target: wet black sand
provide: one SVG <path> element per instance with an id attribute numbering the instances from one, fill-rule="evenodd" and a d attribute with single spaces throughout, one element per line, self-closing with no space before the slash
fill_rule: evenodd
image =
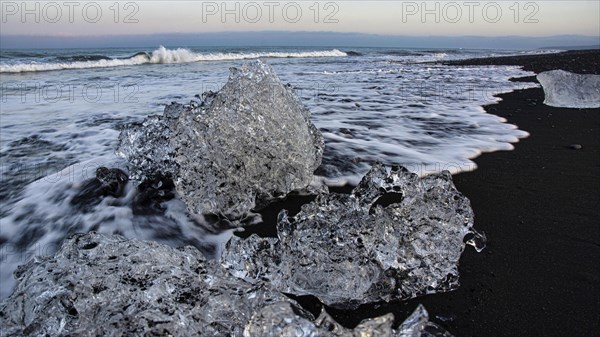
<path id="1" fill-rule="evenodd" d="M 586 336 L 599 335 L 600 324 L 600 109 L 570 109 L 549 107 L 542 104 L 544 96 L 541 88 L 522 90 L 499 96 L 503 99 L 499 104 L 486 106 L 488 112 L 504 117 L 510 122 L 529 132 L 531 136 L 517 144 L 514 151 L 486 154 L 476 159 L 478 170 L 455 176 L 456 187 L 470 198 L 476 214 L 476 227 L 485 231 L 489 239 L 488 250 L 478 256 L 469 250 L 461 261 L 462 287 L 454 293 L 424 299 L 433 312 L 456 314 L 456 319 L 447 325 L 456 335 L 471 336 Z M 570 52 L 554 55 L 489 59 L 489 64 L 510 64 L 523 65 L 524 69 L 539 72 L 551 69 L 562 69 L 574 72 L 600 74 L 600 50 Z M 574 143 L 583 146 L 580 150 L 573 149 Z M 485 64 L 486 60 L 478 60 L 479 64 Z"/>
<path id="2" fill-rule="evenodd" d="M 506 118 L 509 122 L 530 133 L 530 137 L 515 145 L 514 151 L 485 154 L 475 160 L 479 168 L 473 172 L 460 174 L 454 179 L 457 188 L 470 198 L 476 217 L 476 228 L 485 231 L 489 240 L 487 249 L 479 254 L 468 248 L 461 260 L 461 287 L 455 292 L 434 295 L 412 301 L 408 306 L 415 306 L 417 302 L 423 303 L 433 316 L 439 315 L 451 320 L 444 324 L 456 336 L 598 336 L 600 329 L 600 109 L 577 109 L 555 108 L 543 105 L 544 94 L 541 87 L 500 95 L 502 102 L 484 107 L 486 111 Z M 559 69 L 580 73 L 600 73 L 600 50 L 567 52 L 561 54 L 485 59 L 459 62 L 462 64 L 521 65 L 524 69 L 536 72 Z M 580 150 L 572 149 L 574 143 L 583 146 Z"/>
<path id="3" fill-rule="evenodd" d="M 510 65 L 521 66 L 524 70 L 536 72 L 537 73 L 550 70 L 560 69 L 572 72 L 586 74 L 584 73 L 599 74 L 600 68 L 600 48 L 593 50 L 577 50 L 564 52 L 556 54 L 529 55 L 515 56 L 484 58 L 443 62 L 443 64 L 452 65 Z"/>
<path id="4" fill-rule="evenodd" d="M 356 311 L 327 310 L 346 326 L 352 327 L 364 318 L 394 312 L 399 323 L 420 303 L 424 304 L 435 321 L 457 336 L 597 336 L 600 332 L 600 109 L 577 109 L 555 108 L 543 105 L 544 94 L 540 87 L 500 95 L 502 102 L 484 107 L 486 111 L 503 117 L 532 135 L 515 145 L 514 151 L 485 154 L 476 159 L 478 170 L 454 176 L 456 187 L 470 199 L 476 216 L 475 227 L 488 235 L 488 247 L 481 253 L 476 253 L 471 247 L 467 247 L 460 264 L 461 286 L 457 291 L 418 298 L 408 302 L 365 306 Z M 553 69 L 562 69 L 574 72 L 600 74 L 600 50 L 567 52 L 558 54 L 484 59 L 454 62 L 461 65 L 521 65 L 527 70 L 538 72 Z M 305 298 L 301 302 L 317 314 L 320 307 L 313 299 Z M 299 199 L 277 207 L 293 206 Z M 579 150 L 571 148 L 575 143 L 582 146 Z"/>
<path id="5" fill-rule="evenodd" d="M 488 250 L 479 257 L 469 250 L 462 260 L 462 288 L 452 294 L 428 299 L 432 311 L 449 312 L 457 316 L 456 320 L 448 325 L 452 332 L 465 336 L 536 336 L 596 336 L 600 330 L 600 109 L 570 109 L 549 107 L 542 104 L 544 96 L 541 88 L 522 90 L 499 96 L 503 99 L 499 104 L 487 106 L 486 111 L 503 117 L 530 133 L 530 137 L 515 145 L 515 151 L 487 154 L 476 159 L 479 169 L 471 173 L 460 174 L 454 178 L 457 188 L 470 198 L 476 214 L 476 227 L 488 233 L 489 243 Z M 490 64 L 510 64 L 523 65 L 524 69 L 539 72 L 552 69 L 562 69 L 574 72 L 600 74 L 600 50 L 528 57 L 498 58 L 489 60 Z M 574 143 L 583 146 L 580 150 L 573 149 Z"/>

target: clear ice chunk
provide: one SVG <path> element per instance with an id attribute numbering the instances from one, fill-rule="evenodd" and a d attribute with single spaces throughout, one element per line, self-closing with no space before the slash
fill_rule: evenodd
<path id="1" fill-rule="evenodd" d="M 175 152 L 170 146 L 170 140 L 172 137 L 172 132 L 182 112 L 192 109 L 197 108 L 196 104 L 186 105 L 175 103 L 166 106 L 162 116 L 150 116 L 140 123 L 132 123 L 126 126 L 122 129 L 118 139 L 118 146 L 116 152 L 116 156 L 129 160 L 129 178 L 135 180 L 140 180 L 152 178 L 158 175 L 170 177 L 177 173 L 179 167 L 177 163 L 174 159 Z"/>
<path id="2" fill-rule="evenodd" d="M 382 164 L 375 164 L 350 195 L 331 193 L 320 193 L 314 202 L 302 206 L 302 210 L 294 218 L 289 218 L 285 209 L 280 213 L 277 226 L 278 238 L 263 238 L 253 235 L 246 239 L 234 237 L 227 245 L 221 258 L 221 263 L 233 275 L 249 282 L 257 282 L 267 279 L 281 292 L 297 295 L 313 295 L 329 306 L 351 308 L 367 303 L 409 299 L 422 295 L 453 290 L 458 287 L 458 263 L 465 246 L 466 235 L 473 236 L 470 240 L 478 250 L 483 249 L 485 238 L 473 229 L 473 213 L 469 200 L 455 188 L 450 174 L 446 172 L 421 178 L 402 167 L 392 167 L 390 174 Z"/>
<path id="3" fill-rule="evenodd" d="M 428 313 L 421 304 L 414 311 L 400 326 L 397 330 L 393 329 L 394 314 L 387 314 L 379 317 L 363 320 L 353 329 L 348 329 L 338 324 L 324 309 L 315 321 L 297 313 L 297 309 L 287 302 L 280 302 L 264 307 L 255 313 L 245 328 L 244 337 L 282 336 L 297 337 L 315 337 L 319 336 L 340 337 L 370 336 L 375 337 L 452 337 L 452 335 L 434 323 L 428 321 Z"/>
<path id="4" fill-rule="evenodd" d="M 295 302 L 273 288 L 270 284 L 262 282 L 249 283 L 232 276 L 215 261 L 207 261 L 198 250 L 192 247 L 176 249 L 151 241 L 129 240 L 123 237 L 93 233 L 79 234 L 66 240 L 53 257 L 35 257 L 15 272 L 18 284 L 12 295 L 0 304 L 0 323 L 3 335 L 12 336 L 130 336 L 276 336 L 426 336 L 427 327 L 436 325 L 428 322 L 427 313 L 421 306 L 395 332 L 392 328 L 393 316 L 388 315 L 363 321 L 353 330 L 344 328 L 332 319 L 325 311 L 316 319 Z"/>
<path id="5" fill-rule="evenodd" d="M 241 335 L 244 327 L 253 312 L 268 303 L 288 300 L 285 296 L 269 287 L 258 284 L 252 285 L 230 276 L 212 261 L 207 261 L 197 249 L 189 246 L 180 250 L 151 241 L 129 240 L 123 237 L 92 233 L 77 235 L 65 241 L 59 251 L 52 257 L 36 257 L 16 271 L 17 285 L 12 295 L 0 305 L 0 323 L 5 335 L 71 335 L 94 336 L 139 335 L 166 335 L 165 331 L 174 336 L 200 335 L 204 336 Z"/>
<path id="6" fill-rule="evenodd" d="M 537 78 L 543 88 L 545 96 L 544 104 L 555 107 L 580 108 L 600 108 L 600 75 L 571 73 L 563 70 L 552 70 L 538 74 Z"/>
<path id="7" fill-rule="evenodd" d="M 399 327 L 396 333 L 395 337 L 452 337 L 452 334 L 451 334 L 435 323 L 429 321 L 429 316 L 427 310 L 421 305 L 419 305 L 414 311 Z"/>
<path id="8" fill-rule="evenodd" d="M 229 80 L 218 93 L 208 92 L 203 94 L 203 103 L 186 105 L 174 104 L 167 106 L 163 115 L 149 117 L 142 123 L 125 128 L 120 135 L 117 155 L 127 159 L 130 164 L 131 178 L 138 180 L 153 176 L 157 172 L 173 177 L 177 191 L 192 213 L 203 214 L 212 213 L 225 215 L 231 218 L 242 217 L 250 210 L 263 207 L 271 201 L 284 196 L 291 191 L 306 188 L 312 181 L 314 172 L 320 164 L 323 151 L 323 138 L 319 131 L 310 121 L 310 112 L 301 103 L 289 85 L 284 85 L 269 65 L 260 61 L 243 64 L 240 69 L 232 68 Z"/>

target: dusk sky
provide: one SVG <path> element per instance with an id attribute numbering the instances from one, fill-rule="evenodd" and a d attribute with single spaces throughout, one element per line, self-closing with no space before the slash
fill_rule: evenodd
<path id="1" fill-rule="evenodd" d="M 580 1 L 226 1 L 140 1 L 136 2 L 94 1 L 27 1 L 1 1 L 1 42 L 3 47 L 17 47 L 50 44 L 50 40 L 35 37 L 52 37 L 57 38 L 69 45 L 93 42 L 85 41 L 86 37 L 105 46 L 112 41 L 116 43 L 136 43 L 130 36 L 178 33 L 189 34 L 224 32 L 273 31 L 363 33 L 369 34 L 424 37 L 495 36 L 519 36 L 536 37 L 560 35 L 580 35 L 588 38 L 572 41 L 576 44 L 600 44 L 600 0 Z M 159 43 L 178 43 L 174 40 L 165 41 L 158 39 Z M 118 42 L 125 35 L 129 36 L 129 40 Z M 328 43 L 322 38 L 317 44 Z M 297 40 L 301 44 L 310 43 L 310 38 L 308 42 Z M 240 38 L 239 44 L 249 40 Z M 330 44 L 334 45 L 337 39 L 333 38 Z M 543 43 L 554 44 L 552 40 Z M 564 39 L 555 43 L 563 43 Z"/>

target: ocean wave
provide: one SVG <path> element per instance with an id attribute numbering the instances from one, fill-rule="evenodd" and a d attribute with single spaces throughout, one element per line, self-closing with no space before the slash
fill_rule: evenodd
<path id="1" fill-rule="evenodd" d="M 397 50 L 385 50 L 378 52 L 383 55 L 406 57 L 431 56 L 436 57 L 445 57 L 451 54 L 459 54 L 462 50 L 452 49 L 446 49 L 424 50 L 420 50 L 401 49 Z"/>
<path id="2" fill-rule="evenodd" d="M 137 65 L 148 63 L 148 57 L 141 55 L 127 59 L 104 59 L 92 61 L 59 62 L 55 63 L 23 63 L 0 65 L 0 73 L 13 73 L 32 72 L 47 71 L 69 69 L 101 68 Z"/>
<path id="3" fill-rule="evenodd" d="M 6 64 L 0 65 L 0 73 L 13 73 L 47 71 L 56 70 L 94 68 L 102 68 L 122 66 L 131 66 L 145 64 L 167 64 L 186 63 L 206 61 L 241 60 L 247 59 L 266 58 L 303 58 L 326 57 L 343 57 L 349 54 L 336 49 L 323 51 L 289 52 L 265 52 L 243 53 L 197 53 L 185 48 L 169 49 L 162 46 L 150 53 L 140 52 L 128 58 L 122 59 L 113 59 L 99 55 L 77 56 L 70 57 L 67 62 L 41 63 L 36 63 L 32 62 L 28 63 Z"/>
<path id="4" fill-rule="evenodd" d="M 417 51 L 405 50 L 386 50 L 384 51 L 380 51 L 379 53 L 383 55 L 396 56 L 421 56 L 425 55 L 425 53 L 415 52 Z"/>
<path id="5" fill-rule="evenodd" d="M 45 57 L 46 55 L 42 53 L 39 53 L 27 51 L 18 51 L 20 50 L 15 51 L 9 50 L 5 51 L 3 50 L 0 54 L 0 58 L 9 58 L 7 59 L 14 58 L 28 58 L 41 57 Z"/>
<path id="6" fill-rule="evenodd" d="M 60 56 L 56 57 L 56 61 L 58 61 L 62 63 L 67 62 L 81 62 L 92 61 L 107 60 L 111 60 L 112 58 L 107 56 L 101 55 L 75 55 L 71 56 Z"/>

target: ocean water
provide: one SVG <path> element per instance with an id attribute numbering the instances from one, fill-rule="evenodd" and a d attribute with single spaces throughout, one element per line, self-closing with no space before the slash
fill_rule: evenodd
<path id="1" fill-rule="evenodd" d="M 186 212 L 184 204 L 176 198 L 165 202 L 162 213 L 141 213 L 131 209 L 137 192 L 132 183 L 126 186 L 125 196 L 119 198 L 107 197 L 92 207 L 79 207 L 71 202 L 100 166 L 126 168 L 126 164 L 114 155 L 119 130 L 125 123 L 140 121 L 149 114 L 161 114 L 165 105 L 175 101 L 185 104 L 205 91 L 219 89 L 227 80 L 229 69 L 249 59 L 263 58 L 272 66 L 284 82 L 290 83 L 312 113 L 312 120 L 324 135 L 326 144 L 322 165 L 316 173 L 324 184 L 335 185 L 357 182 L 374 161 L 401 164 L 421 175 L 447 170 L 454 173 L 476 169 L 472 159 L 484 152 L 511 150 L 516 142 L 529 134 L 499 117 L 485 113 L 481 105 L 497 102 L 496 94 L 536 85 L 510 82 L 509 77 L 533 75 L 511 66 L 444 66 L 434 61 L 524 53 L 515 51 L 394 49 L 388 48 L 158 48 L 152 49 L 88 49 L 0 50 L 1 107 L 0 112 L 0 166 L 2 183 L 0 187 L 0 298 L 8 296 L 13 286 L 12 272 L 33 256 L 53 253 L 64 238 L 73 233 L 93 230 L 158 241 L 175 246 L 193 244 L 208 255 L 218 254 L 219 247 L 231 234 L 231 230 L 217 231 Z"/>

